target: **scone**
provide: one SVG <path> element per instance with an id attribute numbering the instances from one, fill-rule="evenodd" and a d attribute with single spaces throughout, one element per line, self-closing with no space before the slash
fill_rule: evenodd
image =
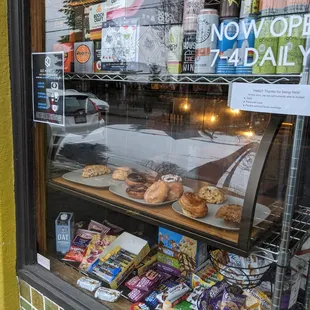
<path id="1" fill-rule="evenodd" d="M 241 219 L 243 207 L 239 205 L 233 204 L 230 204 L 220 207 L 216 213 L 216 218 L 220 218 L 224 220 L 227 225 L 231 227 L 239 227 Z"/>
<path id="2" fill-rule="evenodd" d="M 82 173 L 82 177 L 87 178 L 104 175 L 106 174 L 110 174 L 111 172 L 110 168 L 109 168 L 105 165 L 91 165 L 84 167 Z"/>
<path id="3" fill-rule="evenodd" d="M 185 215 L 195 218 L 201 218 L 205 217 L 208 213 L 208 208 L 204 200 L 194 193 L 187 192 L 182 195 L 182 196 L 179 200 L 179 202 Z"/>
<path id="4" fill-rule="evenodd" d="M 218 188 L 214 186 L 208 185 L 209 186 L 205 186 L 200 189 L 198 195 L 208 203 L 215 204 L 221 204 L 221 203 L 225 202 L 226 198 L 225 194 L 219 189 Z"/>
<path id="5" fill-rule="evenodd" d="M 115 180 L 125 181 L 128 176 L 130 172 L 130 170 L 126 171 L 127 170 L 118 169 L 114 171 L 112 175 L 112 178 Z"/>

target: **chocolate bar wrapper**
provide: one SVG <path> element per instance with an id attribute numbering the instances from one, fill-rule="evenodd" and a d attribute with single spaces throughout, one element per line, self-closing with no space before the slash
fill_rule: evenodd
<path id="1" fill-rule="evenodd" d="M 182 297 L 190 291 L 190 289 L 185 283 L 181 283 L 167 290 L 167 291 L 157 295 L 157 299 L 158 299 L 160 303 L 163 303 L 165 301 L 169 301 L 173 304 Z"/>
<path id="2" fill-rule="evenodd" d="M 142 279 L 138 276 L 135 276 L 129 280 L 126 283 L 125 281 L 125 286 L 129 288 L 131 290 L 133 290 L 139 282 Z"/>
<path id="3" fill-rule="evenodd" d="M 97 234 L 93 235 L 92 239 L 87 248 L 86 252 L 80 265 L 79 268 L 80 269 L 84 271 L 90 271 L 92 264 L 99 258 L 106 246 L 107 246 L 113 242 L 116 238 L 115 236 L 109 235 L 104 235 L 97 233 Z"/>
<path id="4" fill-rule="evenodd" d="M 110 289 L 104 287 L 99 287 L 95 293 L 95 298 L 97 298 L 103 301 L 114 302 L 120 297 L 121 293 L 121 292 L 116 290 Z"/>
<path id="5" fill-rule="evenodd" d="M 137 284 L 136 287 L 137 288 L 140 290 L 146 291 L 148 292 L 150 291 L 162 280 L 163 276 L 159 273 L 155 271 L 151 270 L 150 270 L 146 272 L 146 273 Z"/>
<path id="6" fill-rule="evenodd" d="M 136 288 L 134 289 L 127 295 L 130 300 L 135 303 L 143 300 L 147 294 L 147 292 L 139 290 L 139 289 Z"/>
<path id="7" fill-rule="evenodd" d="M 92 238 L 96 233 L 88 230 L 80 229 L 79 228 L 76 235 L 71 244 L 70 248 L 68 252 L 63 259 L 64 260 L 66 261 L 77 262 L 81 263 L 82 261 L 88 245 L 92 239 Z"/>
<path id="8" fill-rule="evenodd" d="M 95 231 L 101 233 L 102 235 L 106 235 L 111 229 L 111 228 L 104 225 L 100 223 L 93 220 L 92 219 L 88 226 L 88 230 Z"/>
<path id="9" fill-rule="evenodd" d="M 151 307 L 153 309 L 155 308 L 160 304 L 156 297 L 158 293 L 157 291 L 153 291 L 152 293 L 145 298 L 144 302 L 145 302 L 147 306 Z"/>
<path id="10" fill-rule="evenodd" d="M 104 220 L 103 223 L 106 226 L 110 228 L 110 231 L 107 233 L 113 235 L 119 235 L 122 231 L 123 233 L 124 229 L 107 221 L 108 220 Z"/>
<path id="11" fill-rule="evenodd" d="M 101 282 L 88 277 L 83 277 L 79 279 L 78 278 L 77 284 L 78 286 L 91 292 L 95 291 L 95 290 L 101 286 Z"/>
<path id="12" fill-rule="evenodd" d="M 225 289 L 220 306 L 220 310 L 242 310 L 245 308 L 246 300 L 247 297 L 244 295 L 237 294 L 235 295 L 230 293 Z"/>
<path id="13" fill-rule="evenodd" d="M 150 310 L 150 309 L 146 304 L 142 302 L 138 302 L 138 303 L 133 304 L 130 306 L 130 310 Z"/>

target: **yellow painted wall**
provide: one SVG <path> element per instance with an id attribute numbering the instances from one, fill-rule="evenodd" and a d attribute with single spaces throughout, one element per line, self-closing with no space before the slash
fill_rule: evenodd
<path id="1" fill-rule="evenodd" d="M 10 89 L 9 69 L 8 46 L 7 4 L 7 1 L 0 1 L 0 92 L 0 310 L 12 310 L 19 309 L 18 298 L 18 291 L 15 266 L 16 264 L 16 247 L 15 224 L 14 182 L 13 157 L 12 132 L 11 106 Z"/>

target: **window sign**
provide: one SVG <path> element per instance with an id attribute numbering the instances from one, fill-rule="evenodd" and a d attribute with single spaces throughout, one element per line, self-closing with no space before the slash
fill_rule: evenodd
<path id="1" fill-rule="evenodd" d="M 281 114 L 295 115 L 310 116 L 310 85 L 290 85 L 285 84 L 279 85 L 254 84 L 240 83 L 233 83 L 230 91 L 231 95 L 229 104 L 232 109 L 236 109 L 246 111 Z"/>
<path id="2" fill-rule="evenodd" d="M 52 53 L 32 53 L 32 77 L 33 81 L 32 85 L 33 97 L 33 118 L 35 122 L 48 123 L 60 126 L 65 126 L 64 109 L 64 52 L 54 52 Z"/>

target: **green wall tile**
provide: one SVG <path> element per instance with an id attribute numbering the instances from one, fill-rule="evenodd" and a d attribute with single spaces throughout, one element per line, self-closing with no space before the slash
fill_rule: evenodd
<path id="1" fill-rule="evenodd" d="M 26 302 L 26 301 L 21 298 L 20 299 L 20 304 L 22 308 L 23 306 L 23 309 L 28 310 L 32 310 L 32 309 L 31 305 Z"/>
<path id="2" fill-rule="evenodd" d="M 44 310 L 44 306 L 43 297 L 39 292 L 32 288 L 31 290 L 32 294 L 32 306 L 33 306 L 38 310 Z"/>
<path id="3" fill-rule="evenodd" d="M 30 294 L 30 287 L 25 281 L 21 280 L 20 279 L 19 285 L 20 295 L 26 299 L 29 303 L 31 303 Z"/>
<path id="4" fill-rule="evenodd" d="M 58 306 L 54 303 L 45 297 L 44 299 L 45 305 L 45 310 L 58 310 Z"/>

